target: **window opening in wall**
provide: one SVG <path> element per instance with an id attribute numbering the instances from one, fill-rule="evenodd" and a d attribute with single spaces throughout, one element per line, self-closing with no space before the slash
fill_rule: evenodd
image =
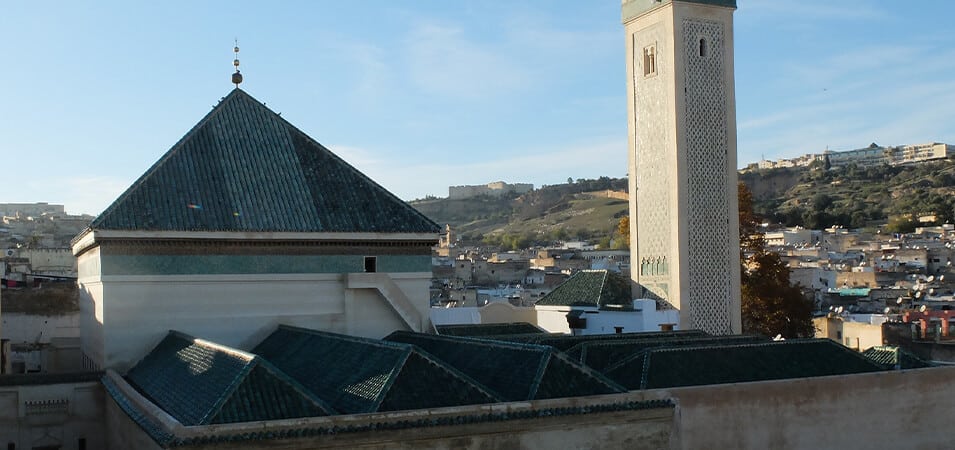
<path id="1" fill-rule="evenodd" d="M 15 450 L 16 448 L 16 444 L 12 442 L 9 442 L 7 445 L 7 450 Z"/>
<path id="2" fill-rule="evenodd" d="M 702 58 L 707 56 L 707 44 L 705 39 L 700 39 L 699 44 L 699 54 Z"/>
<path id="3" fill-rule="evenodd" d="M 373 256 L 366 256 L 364 259 L 364 271 L 368 273 L 372 273 L 377 272 L 377 258 Z"/>
<path id="4" fill-rule="evenodd" d="M 79 438 L 78 441 L 78 450 L 86 450 L 86 439 L 84 438 Z"/>
<path id="5" fill-rule="evenodd" d="M 648 76 L 655 75 L 656 71 L 656 64 L 655 57 L 656 53 L 655 48 L 655 44 L 644 48 L 643 55 L 644 76 Z"/>

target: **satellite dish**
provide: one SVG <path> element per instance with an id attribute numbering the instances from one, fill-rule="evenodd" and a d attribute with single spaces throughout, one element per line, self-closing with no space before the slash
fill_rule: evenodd
<path id="1" fill-rule="evenodd" d="M 835 306 L 830 306 L 829 309 L 829 311 L 833 311 L 835 310 Z"/>
<path id="2" fill-rule="evenodd" d="M 916 291 L 914 295 L 915 298 L 921 298 L 922 292 L 920 291 Z"/>
<path id="3" fill-rule="evenodd" d="M 902 304 L 904 300 L 903 297 L 899 296 L 896 303 L 899 305 L 901 305 Z"/>
<path id="4" fill-rule="evenodd" d="M 884 314 L 886 314 L 886 315 L 890 313 L 891 312 L 891 308 L 887 306 L 884 310 Z"/>
<path id="5" fill-rule="evenodd" d="M 925 280 L 929 283 L 933 282 L 935 279 L 935 277 L 934 276 L 930 276 Z"/>
<path id="6" fill-rule="evenodd" d="M 940 275 L 938 281 L 942 282 L 943 280 L 944 282 L 945 277 L 944 275 Z"/>
<path id="7" fill-rule="evenodd" d="M 935 289 L 934 288 L 930 288 L 929 290 L 929 294 L 932 295 L 936 294 L 935 293 Z"/>
<path id="8" fill-rule="evenodd" d="M 923 305 L 920 306 L 919 309 L 920 312 L 925 312 L 927 310 L 927 306 L 923 304 Z"/>
<path id="9" fill-rule="evenodd" d="M 844 310 L 843 306 L 839 306 L 836 311 L 838 313 L 842 313 Z"/>

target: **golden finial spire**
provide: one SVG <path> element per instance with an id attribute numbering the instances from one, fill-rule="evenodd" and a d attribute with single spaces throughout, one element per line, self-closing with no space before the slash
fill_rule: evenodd
<path id="1" fill-rule="evenodd" d="M 239 48 L 237 44 L 237 40 L 236 38 L 234 49 L 235 58 L 233 64 L 235 68 L 235 72 L 232 76 L 232 83 L 238 88 L 239 84 L 242 82 L 243 78 L 239 70 L 239 65 L 240 63 L 238 57 Z"/>

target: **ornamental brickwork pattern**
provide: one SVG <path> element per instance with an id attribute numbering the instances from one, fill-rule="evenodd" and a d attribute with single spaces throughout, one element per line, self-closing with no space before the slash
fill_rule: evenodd
<path id="1" fill-rule="evenodd" d="M 665 152 L 671 147 L 667 124 L 659 112 L 673 110 L 667 95 L 663 95 L 674 70 L 666 58 L 655 57 L 653 70 L 646 70 L 645 49 L 652 48 L 654 55 L 664 55 L 668 53 L 664 46 L 667 41 L 664 28 L 657 25 L 634 35 L 633 48 L 634 73 L 635 147 L 635 191 L 637 207 L 636 221 L 638 258 L 633 258 L 633 264 L 640 264 L 637 281 L 644 287 L 646 297 L 669 300 L 668 283 L 670 279 L 668 267 L 663 261 L 672 260 L 670 236 L 671 221 L 670 196 L 673 191 L 668 174 L 668 165 L 672 158 Z"/>
<path id="2" fill-rule="evenodd" d="M 728 239 L 730 228 L 728 192 L 735 192 L 735 186 L 728 186 L 727 168 L 728 160 L 727 112 L 724 59 L 724 29 L 721 23 L 685 19 L 683 25 L 685 81 L 686 92 L 685 101 L 686 157 L 688 249 L 688 292 L 684 292 L 683 310 L 689 310 L 691 327 L 715 334 L 731 334 L 730 297 L 732 293 L 732 281 L 728 275 L 734 273 L 727 256 L 730 252 Z"/>

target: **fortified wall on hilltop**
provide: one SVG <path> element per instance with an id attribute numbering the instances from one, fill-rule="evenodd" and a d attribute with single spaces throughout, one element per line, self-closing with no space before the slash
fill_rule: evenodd
<path id="1" fill-rule="evenodd" d="M 469 198 L 481 195 L 500 196 L 506 193 L 512 193 L 523 194 L 534 190 L 533 184 L 525 183 L 519 183 L 511 184 L 501 181 L 488 183 L 485 185 L 473 185 L 449 186 L 449 199 L 462 199 Z"/>

